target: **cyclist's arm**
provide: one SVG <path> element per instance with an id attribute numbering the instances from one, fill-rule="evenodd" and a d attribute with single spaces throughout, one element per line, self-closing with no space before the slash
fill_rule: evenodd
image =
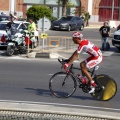
<path id="1" fill-rule="evenodd" d="M 76 50 L 69 59 L 68 65 L 69 64 L 70 66 L 73 62 L 73 61 L 77 59 L 79 54 L 78 54 L 77 50 Z"/>

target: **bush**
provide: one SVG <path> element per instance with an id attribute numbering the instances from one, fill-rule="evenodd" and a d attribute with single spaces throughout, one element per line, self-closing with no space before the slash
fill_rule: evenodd
<path id="1" fill-rule="evenodd" d="M 27 18 L 29 18 L 29 17 L 34 19 L 35 22 L 39 20 L 39 19 L 44 17 L 45 15 L 46 18 L 51 19 L 52 17 L 52 12 L 50 8 L 46 6 L 40 5 L 41 6 L 35 5 L 34 5 L 28 9 L 26 15 L 27 13 Z"/>
<path id="2" fill-rule="evenodd" d="M 50 18 L 50 20 L 51 22 L 56 20 L 59 19 L 53 16 Z"/>

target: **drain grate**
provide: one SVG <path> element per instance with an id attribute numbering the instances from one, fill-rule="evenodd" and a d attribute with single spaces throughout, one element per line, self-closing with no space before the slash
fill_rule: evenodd
<path id="1" fill-rule="evenodd" d="M 114 119 L 102 118 L 87 116 L 74 115 L 58 114 L 54 113 L 56 114 L 52 113 L 42 113 L 34 112 L 18 111 L 0 111 L 0 120 L 116 120 Z"/>

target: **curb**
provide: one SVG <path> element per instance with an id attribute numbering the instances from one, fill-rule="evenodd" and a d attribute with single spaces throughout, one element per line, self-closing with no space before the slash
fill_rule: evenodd
<path id="1" fill-rule="evenodd" d="M 29 54 L 29 58 L 48 58 L 53 59 L 61 57 L 63 57 L 58 54 L 59 53 L 53 52 L 37 52 L 39 53 L 35 52 L 33 52 Z"/>
<path id="2" fill-rule="evenodd" d="M 34 103 L 30 102 L 32 103 L 25 101 L 27 102 L 17 101 L 19 102 L 11 101 L 1 101 L 0 104 L 0 111 L 13 111 L 26 112 L 43 113 L 64 115 L 68 115 L 83 116 L 92 118 L 96 118 L 115 120 L 120 120 L 120 116 L 119 112 L 120 110 L 117 112 L 109 111 L 109 112 L 104 109 L 99 110 L 87 108 L 87 105 L 86 108 L 81 106 L 82 107 L 77 106 L 79 107 L 72 106 L 68 106 L 63 104 L 59 105 L 50 103 L 47 104 L 43 103 Z"/>
<path id="3" fill-rule="evenodd" d="M 83 28 L 87 29 L 91 29 L 100 28 L 102 26 L 87 26 Z"/>

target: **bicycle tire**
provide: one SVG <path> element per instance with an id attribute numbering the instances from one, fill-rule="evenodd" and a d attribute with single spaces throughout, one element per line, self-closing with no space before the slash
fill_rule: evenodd
<path id="1" fill-rule="evenodd" d="M 67 98 L 71 96 L 75 91 L 77 86 L 76 80 L 75 79 L 72 75 L 65 72 L 57 72 L 59 73 L 55 73 L 50 79 L 49 84 L 49 88 L 52 94 L 57 97 L 60 98 Z M 63 84 L 63 82 L 65 79 L 65 84 Z"/>
<path id="2" fill-rule="evenodd" d="M 94 81 L 96 82 L 98 86 L 104 86 L 104 89 L 99 92 L 94 91 L 96 92 L 95 93 L 91 93 L 91 94 L 93 98 L 98 100 L 101 101 L 107 101 L 113 98 L 115 95 L 117 91 L 117 85 L 114 79 L 107 75 L 103 74 L 99 75 L 98 75 L 92 80 L 96 80 Z"/>

